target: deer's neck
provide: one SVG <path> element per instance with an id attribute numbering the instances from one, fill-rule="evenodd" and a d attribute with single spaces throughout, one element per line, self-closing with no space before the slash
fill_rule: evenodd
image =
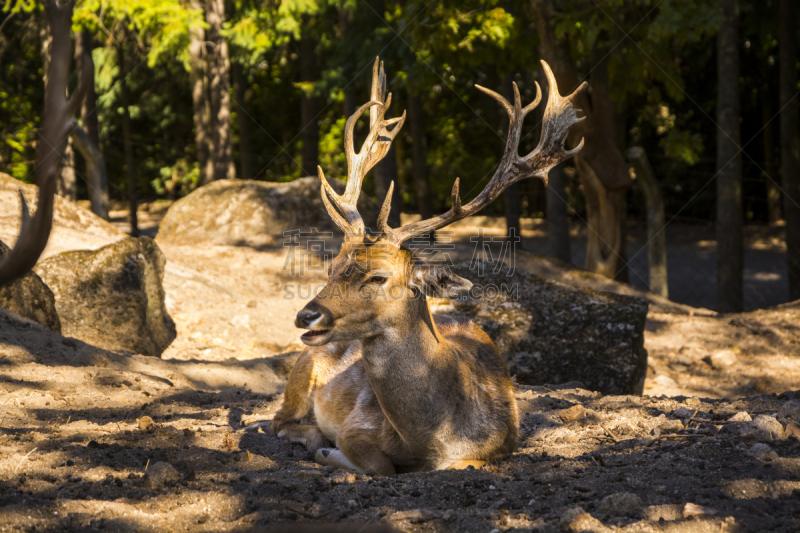
<path id="1" fill-rule="evenodd" d="M 441 373 L 451 365 L 454 354 L 450 345 L 437 328 L 424 298 L 407 302 L 406 320 L 386 328 L 380 334 L 362 340 L 362 355 L 371 385 L 388 419 L 406 442 L 425 442 L 425 436 L 419 433 L 419 428 L 448 410 L 448 389 L 455 384 L 441 381 Z"/>

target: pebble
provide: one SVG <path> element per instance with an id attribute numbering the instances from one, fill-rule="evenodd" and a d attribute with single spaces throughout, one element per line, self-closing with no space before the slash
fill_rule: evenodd
<path id="1" fill-rule="evenodd" d="M 755 440 L 782 440 L 784 437 L 784 428 L 775 418 L 764 415 L 757 415 L 753 421 L 741 430 L 741 437 L 746 439 Z"/>
<path id="2" fill-rule="evenodd" d="M 561 410 L 559 414 L 560 418 L 565 422 L 571 422 L 580 420 L 584 418 L 586 414 L 583 405 L 577 404 L 567 409 Z"/>
<path id="3" fill-rule="evenodd" d="M 750 448 L 746 453 L 748 455 L 757 459 L 764 460 L 772 460 L 778 457 L 776 453 L 772 449 L 770 446 L 764 443 L 757 443 Z"/>
<path id="4" fill-rule="evenodd" d="M 794 423 L 796 426 L 800 424 L 800 401 L 792 400 L 784 404 L 783 404 L 777 413 L 777 418 L 785 423 Z"/>
<path id="5" fill-rule="evenodd" d="M 137 420 L 137 422 L 141 431 L 146 432 L 151 432 L 155 430 L 155 424 L 153 420 L 150 416 L 143 416 Z"/>
<path id="6" fill-rule="evenodd" d="M 737 355 L 731 350 L 721 350 L 712 354 L 710 357 L 711 366 L 716 369 L 721 370 L 729 368 L 737 362 Z"/>
<path id="7" fill-rule="evenodd" d="M 728 419 L 728 422 L 751 422 L 752 420 L 751 416 L 745 411 L 740 411 L 735 414 Z"/>
<path id="8" fill-rule="evenodd" d="M 566 533 L 576 533 L 588 531 L 595 533 L 604 533 L 612 530 L 605 526 L 597 519 L 586 512 L 580 507 L 576 507 L 565 512 L 560 519 L 558 526 L 560 530 Z"/>
<path id="9" fill-rule="evenodd" d="M 597 507 L 597 512 L 614 516 L 635 516 L 642 510 L 642 501 L 636 494 L 625 492 L 608 495 L 603 498 Z"/>
<path id="10" fill-rule="evenodd" d="M 178 471 L 170 464 L 162 461 L 159 461 L 149 466 L 146 471 L 144 478 L 144 484 L 146 488 L 157 488 L 170 483 L 177 483 L 181 477 Z"/>

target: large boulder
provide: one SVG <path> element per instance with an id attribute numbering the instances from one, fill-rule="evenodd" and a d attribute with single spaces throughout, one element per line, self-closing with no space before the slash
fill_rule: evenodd
<path id="1" fill-rule="evenodd" d="M 65 252 L 40 262 L 34 269 L 54 293 L 56 306 L 61 322 L 63 334 L 105 349 L 159 356 L 176 337 L 175 325 L 165 309 L 165 295 L 162 284 L 166 259 L 154 241 L 146 237 L 127 238 L 94 251 L 85 250 Z"/>
<path id="2" fill-rule="evenodd" d="M 648 303 L 644 299 L 569 286 L 548 281 L 523 271 L 511 269 L 505 265 L 484 264 L 482 268 L 472 268 L 466 263 L 457 263 L 451 267 L 453 272 L 473 282 L 474 286 L 470 294 L 456 300 L 432 300 L 432 312 L 468 317 L 488 333 L 519 383 L 532 385 L 555 384 L 579 381 L 586 388 L 606 394 L 641 394 L 647 367 L 647 353 L 644 347 L 644 332 Z"/>
<path id="3" fill-rule="evenodd" d="M 180 245 L 205 243 L 240 246 L 274 246 L 287 241 L 284 232 L 294 230 L 308 231 L 315 227 L 319 232 L 338 231 L 326 211 L 321 199 L 319 179 L 315 177 L 308 177 L 282 183 L 248 180 L 217 180 L 194 191 L 171 206 L 161 223 L 156 239 L 160 242 Z M 374 203 L 362 194 L 358 204 L 359 211 L 368 226 L 375 223 L 378 211 Z M 345 183 L 331 178 L 330 184 L 340 194 L 345 190 Z"/>
<path id="4" fill-rule="evenodd" d="M 0 287 L 0 306 L 56 332 L 61 332 L 61 327 L 59 317 L 57 313 L 53 293 L 35 272 L 30 272 L 10 283 Z M 4 257 L 11 249 L 0 240 L 0 258 Z"/>
<path id="5" fill-rule="evenodd" d="M 53 226 L 49 241 L 41 257 L 45 258 L 69 250 L 78 250 L 95 249 L 119 240 L 127 236 L 112 225 L 89 211 L 66 199 L 56 195 L 53 212 Z M 36 185 L 26 184 L 6 174 L 0 173 L 0 239 L 12 247 L 19 234 L 21 210 L 19 192 L 23 193 L 31 212 L 35 212 L 38 205 L 38 189 Z"/>

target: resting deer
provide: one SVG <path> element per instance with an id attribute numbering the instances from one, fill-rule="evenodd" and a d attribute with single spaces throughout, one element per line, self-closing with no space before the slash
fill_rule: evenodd
<path id="1" fill-rule="evenodd" d="M 309 330 L 300 337 L 306 345 L 288 379 L 283 402 L 272 423 L 272 431 L 280 437 L 305 444 L 319 463 L 361 472 L 392 475 L 399 471 L 474 467 L 512 453 L 518 442 L 518 417 L 510 374 L 487 334 L 471 321 L 430 314 L 425 295 L 438 297 L 470 289 L 472 283 L 439 266 L 417 263 L 403 243 L 416 236 L 425 235 L 474 214 L 495 200 L 512 183 L 535 176 L 546 182 L 549 169 L 579 152 L 583 143 L 569 152 L 563 146 L 570 127 L 579 121 L 572 103 L 585 84 L 569 97 L 560 97 L 551 68 L 542 61 L 550 88 L 539 146 L 523 158 L 517 154 L 524 117 L 538 105 L 542 93 L 537 83 L 537 99 L 523 109 L 516 83 L 514 105 L 493 91 L 475 86 L 501 103 L 511 118 L 507 141 L 500 165 L 487 187 L 470 203 L 462 206 L 457 178 L 452 190 L 452 208 L 443 215 L 391 229 L 387 224 L 393 188 L 391 184 L 379 215 L 376 234 L 367 230 L 356 206 L 364 176 L 387 152 L 406 117 L 383 120 L 392 98 L 386 95 L 383 70 L 377 59 L 373 69 L 372 99 L 348 119 L 344 133 L 349 176 L 343 196 L 335 193 L 318 167 L 322 198 L 329 215 L 347 236 L 337 257 L 330 264 L 328 285 L 297 314 L 295 326 Z M 355 122 L 370 107 L 370 130 L 360 152 L 354 152 L 353 133 Z M 326 447 L 329 440 L 336 448 Z"/>

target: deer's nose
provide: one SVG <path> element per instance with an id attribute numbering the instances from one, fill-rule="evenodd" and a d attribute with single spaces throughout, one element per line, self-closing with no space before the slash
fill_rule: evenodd
<path id="1" fill-rule="evenodd" d="M 321 313 L 316 311 L 306 310 L 305 309 L 298 312 L 295 322 L 296 327 L 300 328 L 309 329 L 322 317 Z"/>

